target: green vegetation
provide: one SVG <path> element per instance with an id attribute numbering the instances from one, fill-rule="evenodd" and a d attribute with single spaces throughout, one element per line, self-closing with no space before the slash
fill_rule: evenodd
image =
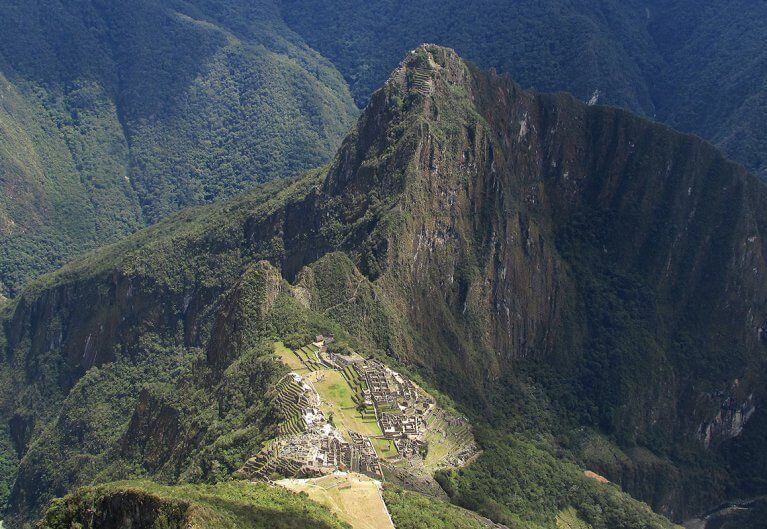
<path id="1" fill-rule="evenodd" d="M 156 529 L 203 529 L 215 527 L 222 529 L 348 529 L 349 525 L 340 521 L 325 508 L 309 500 L 305 494 L 296 494 L 277 487 L 238 481 L 207 485 L 183 485 L 171 487 L 158 485 L 147 481 L 129 481 L 94 487 L 86 487 L 52 503 L 41 522 L 40 529 L 69 529 L 73 527 L 99 528 L 98 520 L 120 518 L 139 525 L 143 519 L 144 526 Z"/>
<path id="2" fill-rule="evenodd" d="M 558 513 L 556 520 L 557 529 L 590 529 L 589 525 L 579 518 L 577 511 L 574 508 L 570 507 Z"/>
<path id="3" fill-rule="evenodd" d="M 379 436 L 383 434 L 373 414 L 363 413 L 357 410 L 357 406 L 353 398 L 353 391 L 339 370 L 321 369 L 312 373 L 306 378 L 315 388 L 323 400 L 324 411 L 327 416 L 332 416 L 334 424 L 343 431 L 350 430 L 368 436 Z"/>
<path id="4" fill-rule="evenodd" d="M 764 35 L 765 5 L 744 0 L 725 5 L 714 0 L 666 2 L 653 0 L 641 5 L 617 1 L 568 3 L 560 0 L 504 2 L 497 0 L 474 2 L 419 0 L 405 8 L 391 0 L 362 4 L 341 0 L 320 3 L 315 0 L 226 0 L 216 5 L 200 0 L 180 4 L 167 1 L 134 7 L 47 3 L 38 12 L 29 5 L 1 7 L 0 18 L 8 23 L 1 37 L 0 169 L 5 177 L 0 205 L 0 295 L 18 294 L 23 283 L 89 249 L 115 240 L 182 207 L 231 196 L 260 182 L 294 174 L 328 160 L 357 113 L 346 83 L 362 106 L 408 50 L 427 40 L 450 46 L 475 63 L 510 73 L 520 84 L 547 91 L 566 90 L 585 100 L 597 93 L 599 102 L 626 107 L 714 141 L 731 156 L 762 176 L 767 171 L 764 69 L 759 61 Z"/>
<path id="5" fill-rule="evenodd" d="M 440 500 L 404 490 L 391 486 L 385 486 L 383 494 L 388 510 L 397 529 L 484 529 L 488 528 L 487 521 L 482 521 L 474 513 Z"/>
<path id="6" fill-rule="evenodd" d="M 149 278 L 160 287 L 179 293 L 191 278 L 204 285 L 228 288 L 241 276 L 248 261 L 279 256 L 280 248 L 271 246 L 272 241 L 263 241 L 265 246 L 254 251 L 244 248 L 242 226 L 249 222 L 260 222 L 287 204 L 302 197 L 320 183 L 321 170 L 311 171 L 298 181 L 280 180 L 261 186 L 232 200 L 183 210 L 156 224 L 120 241 L 93 251 L 53 272 L 31 282 L 24 294 L 30 296 L 42 290 L 82 278 L 89 278 L 116 268 L 126 275 Z M 277 321 L 278 329 L 288 336 L 295 331 L 289 327 L 293 320 Z M 209 250 L 203 254 L 192 250 L 205 245 Z"/>
<path id="7" fill-rule="evenodd" d="M 35 281 L 22 297 L 4 308 L 9 311 L 37 292 L 100 275 L 111 268 L 121 268 L 126 275 L 153 278 L 143 295 L 154 296 L 153 292 L 181 292 L 191 276 L 204 285 L 230 285 L 205 327 L 207 350 L 184 346 L 180 327 L 173 326 L 165 333 L 140 335 L 139 343 L 121 343 L 119 358 L 89 369 L 73 391 L 58 373 L 77 375 L 78 364 L 68 368 L 56 349 L 41 354 L 30 368 L 22 362 L 2 363 L 0 374 L 9 376 L 3 404 L 4 414 L 29 413 L 48 426 L 36 430 L 22 467 L 3 476 L 8 486 L 16 479 L 17 491 L 10 508 L 13 520 L 34 518 L 51 496 L 52 491 L 95 482 L 148 476 L 167 481 L 213 481 L 227 478 L 260 449 L 262 443 L 276 434 L 276 415 L 264 396 L 286 369 L 275 361 L 275 341 L 289 335 L 305 344 L 317 334 L 334 334 L 339 344 L 355 343 L 336 322 L 297 303 L 274 268 L 258 263 L 243 270 L 245 258 L 238 246 L 238 226 L 273 214 L 275 208 L 313 189 L 321 172 L 316 171 L 299 182 L 275 182 L 238 199 L 186 211 L 114 245 L 98 250 L 58 272 Z M 352 428 L 378 436 L 381 432 L 372 415 L 359 416 L 344 377 L 339 373 L 336 381 L 346 387 L 335 420 L 349 420 Z M 73 443 L 77 426 L 92 437 L 85 445 Z M 26 384 L 26 369 L 38 369 L 34 384 Z M 34 484 L 40 494 L 22 496 L 20 491 Z M 11 448 L 7 447 L 7 461 L 16 461 Z M 200 245 L 210 248 L 210 253 L 192 250 Z M 77 454 L 78 447 L 87 445 L 88 454 Z M 270 306 L 267 302 L 273 292 L 279 292 Z M 66 420 L 58 418 L 61 409 L 66 410 Z M 108 358 L 108 349 L 99 352 Z M 32 349 L 26 342 L 19 347 Z M 181 438 L 192 441 L 177 444 Z"/>
<path id="8" fill-rule="evenodd" d="M 297 353 L 285 346 L 283 342 L 279 341 L 274 344 L 276 355 L 277 353 L 279 359 L 292 371 L 302 374 L 308 372 L 309 370 Z"/>
<path id="9" fill-rule="evenodd" d="M 428 451 L 425 458 L 425 465 L 429 468 L 435 468 L 448 456 L 461 446 L 461 441 L 466 440 L 463 438 L 471 435 L 469 431 L 457 431 L 453 428 L 446 425 L 442 419 L 433 416 L 429 418 L 426 439 L 428 446 Z M 447 432 L 446 436 L 443 432 Z"/>
<path id="10" fill-rule="evenodd" d="M 178 348 L 163 348 L 147 338 L 144 351 L 130 357 L 121 356 L 109 363 L 90 369 L 69 392 L 61 405 L 53 426 L 41 434 L 28 452 L 20 470 L 22 480 L 31 480 L 55 490 L 65 488 L 72 482 L 86 483 L 92 480 L 104 480 L 132 471 L 132 461 L 121 453 L 121 447 L 142 389 L 151 388 L 155 391 L 163 391 L 172 386 L 188 371 L 196 353 Z"/>
<path id="11" fill-rule="evenodd" d="M 514 528 L 533 527 L 556 529 L 561 510 L 576 513 L 580 519 L 594 529 L 669 529 L 673 526 L 666 519 L 654 514 L 646 505 L 630 498 L 613 485 L 600 483 L 585 477 L 577 466 L 556 456 L 555 451 L 540 439 L 535 444 L 513 437 L 485 439 L 485 449 L 478 461 L 464 469 L 440 472 L 437 479 L 457 504 Z"/>
<path id="12" fill-rule="evenodd" d="M 306 345 L 317 334 L 334 334 L 338 350 L 380 358 L 425 387 L 439 387 L 480 427 L 482 456 L 465 469 L 443 471 L 438 477 L 454 502 L 510 526 L 553 529 L 558 522 L 582 522 L 596 529 L 666 528 L 671 524 L 613 486 L 586 479 L 578 462 L 610 459 L 602 454 L 625 454 L 634 466 L 607 476 L 661 508 L 699 509 L 736 490 L 760 491 L 759 471 L 765 462 L 758 410 L 736 445 L 723 443 L 703 452 L 694 436 L 700 420 L 717 415 L 736 375 L 740 392 L 760 391 L 764 350 L 758 334 L 742 325 L 747 315 L 763 313 L 764 283 L 758 274 L 742 274 L 743 261 L 763 271 L 764 257 L 745 242 L 760 229 L 766 196 L 763 187 L 702 142 L 609 108 L 587 108 L 564 96 L 537 96 L 520 92 L 514 84 L 471 69 L 446 49 L 422 48 L 410 58 L 420 68 L 435 61 L 435 90 L 428 101 L 393 81 L 378 95 L 332 167 L 293 181 L 268 184 L 234 200 L 188 210 L 38 280 L 3 308 L 2 419 L 7 423 L 17 413 L 32 417 L 36 428 L 25 447 L 6 511 L 16 521 L 30 521 L 57 490 L 110 479 L 147 476 L 172 482 L 224 481 L 276 433 L 279 414 L 269 403 L 270 389 L 289 369 L 275 358 L 275 341 L 281 341 L 313 370 L 307 377 L 323 376 Z M 355 405 L 354 375 L 339 373 L 325 388 L 335 420 L 362 421 Z M 480 116 L 506 116 L 502 111 L 529 118 L 528 140 L 520 139 L 515 123 L 487 121 Z M 183 359 L 183 370 L 154 369 L 154 358 Z M 522 140 L 539 142 L 540 152 L 512 147 Z M 728 461 L 720 454 L 731 446 L 744 448 Z M 81 421 L 92 442 L 77 439 Z M 605 445 L 582 440 L 592 430 Z M 738 470 L 752 457 L 752 474 Z M 723 357 L 743 361 L 729 367 Z M 434 457 L 450 448 L 435 446 Z M 477 173 L 467 174 L 467 159 Z"/>
<path id="13" fill-rule="evenodd" d="M 393 441 L 388 439 L 373 438 L 371 441 L 379 457 L 383 459 L 391 458 L 396 457 L 398 453 Z"/>
<path id="14" fill-rule="evenodd" d="M 38 509 L 44 506 L 54 490 L 67 490 L 74 486 L 130 478 L 152 477 L 172 482 L 194 482 L 222 480 L 232 475 L 268 438 L 273 437 L 273 410 L 263 396 L 280 373 L 266 343 L 243 352 L 217 377 L 211 373 L 199 349 L 165 348 L 157 343 L 157 337 L 147 337 L 142 345 L 145 349 L 89 370 L 68 393 L 49 427 L 36 436 L 17 471 L 2 477 L 8 480 L 16 479 L 16 488 L 35 483 L 37 494 L 10 502 L 17 516 L 35 517 Z"/>
<path id="15" fill-rule="evenodd" d="M 323 398 L 328 400 L 342 409 L 352 408 L 356 405 L 352 398 L 353 393 L 349 385 L 346 380 L 339 371 L 327 369 L 322 371 L 314 381 L 314 386 Z"/>
<path id="16" fill-rule="evenodd" d="M 57 267 L 86 250 L 112 241 L 184 207 L 232 196 L 267 180 L 291 176 L 328 161 L 358 112 L 341 75 L 286 27 L 271 0 L 249 2 L 241 0 L 174 2 L 166 0 L 132 5 L 50 2 L 40 6 L 7 3 L 0 6 L 0 19 L 6 23 L 0 36 L 0 171 L 3 175 L 0 197 L 0 295 L 16 294 L 29 279 Z"/>
<path id="17" fill-rule="evenodd" d="M 432 0 L 420 0 L 409 3 L 407 10 L 390 0 L 363 5 L 344 0 L 321 2 L 310 0 L 283 0 L 283 15 L 288 24 L 313 47 L 332 60 L 348 81 L 357 102 L 365 102 L 373 91 L 380 86 L 406 52 L 427 41 L 453 48 L 467 59 L 485 67 L 494 67 L 511 74 L 524 85 L 547 91 L 567 89 L 580 97 L 590 97 L 594 89 L 600 89 L 611 102 L 628 103 L 634 108 L 651 108 L 651 100 L 642 69 L 637 68 L 634 56 L 650 50 L 624 48 L 624 41 L 633 44 L 646 36 L 641 30 L 644 13 L 616 2 L 598 3 L 587 1 L 574 5 L 559 0 L 507 2 L 488 0 L 468 4 L 453 0 L 439 3 Z M 298 14 L 311 12 L 313 17 L 303 17 Z M 345 17 L 335 16 L 342 11 Z"/>
<path id="18" fill-rule="evenodd" d="M 5 503 L 10 492 L 11 481 L 10 477 L 14 475 L 18 464 L 18 459 L 14 448 L 9 437 L 9 429 L 7 425 L 3 425 L 0 429 L 0 502 Z"/>

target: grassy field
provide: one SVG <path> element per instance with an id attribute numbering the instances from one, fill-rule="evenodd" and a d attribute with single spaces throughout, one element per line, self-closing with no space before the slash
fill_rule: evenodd
<path id="1" fill-rule="evenodd" d="M 395 529 L 381 494 L 379 483 L 363 475 L 352 473 L 348 474 L 338 474 L 312 479 L 284 479 L 276 483 L 294 492 L 304 492 L 314 501 L 328 508 L 342 520 L 348 523 L 355 529 Z"/>
<path id="2" fill-rule="evenodd" d="M 279 359 L 293 371 L 302 374 L 306 373 L 309 371 L 302 361 L 298 358 L 294 352 L 285 346 L 283 342 L 279 341 L 274 343 L 275 352 Z"/>
<path id="3" fill-rule="evenodd" d="M 379 457 L 385 459 L 394 457 L 398 455 L 396 448 L 392 440 L 384 439 L 371 439 L 373 445 Z"/>
<path id="4" fill-rule="evenodd" d="M 320 370 L 316 378 L 315 387 L 324 399 L 331 401 L 342 408 L 355 408 L 356 406 L 352 398 L 353 392 L 347 381 L 340 372 L 333 370 Z"/>
<path id="5" fill-rule="evenodd" d="M 339 371 L 328 369 L 320 369 L 309 374 L 305 377 L 314 387 L 320 395 L 325 407 L 324 412 L 328 414 L 333 413 L 333 422 L 344 434 L 346 430 L 351 430 L 367 436 L 375 436 L 382 435 L 379 425 L 372 415 L 367 415 L 364 419 L 360 415 L 352 398 L 353 391 L 344 377 Z"/>

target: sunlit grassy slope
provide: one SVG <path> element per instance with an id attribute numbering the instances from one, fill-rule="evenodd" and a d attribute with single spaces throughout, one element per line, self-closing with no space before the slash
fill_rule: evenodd
<path id="1" fill-rule="evenodd" d="M 163 486 L 144 481 L 120 482 L 104 486 L 84 488 L 52 503 L 40 525 L 40 529 L 70 529 L 109 514 L 120 520 L 118 511 L 122 511 L 122 520 L 125 526 L 140 525 L 139 519 L 148 526 L 166 529 L 299 529 L 348 529 L 348 525 L 337 518 L 328 510 L 304 497 L 279 487 L 237 481 L 210 485 Z"/>

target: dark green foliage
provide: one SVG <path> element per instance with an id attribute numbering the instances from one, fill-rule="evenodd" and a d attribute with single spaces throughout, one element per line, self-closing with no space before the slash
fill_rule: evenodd
<path id="1" fill-rule="evenodd" d="M 244 228 L 246 224 L 263 222 L 285 205 L 304 196 L 319 183 L 323 171 L 317 170 L 306 174 L 299 180 L 282 179 L 256 188 L 234 199 L 196 208 L 188 208 L 159 223 L 110 245 L 95 250 L 56 271 L 30 283 L 26 295 L 80 278 L 101 274 L 113 268 L 118 268 L 128 275 L 148 277 L 173 292 L 182 292 L 189 280 L 205 286 L 220 285 L 231 286 L 241 275 L 247 262 L 255 262 L 260 259 L 279 258 L 285 249 L 266 241 L 257 248 L 246 248 Z"/>
<path id="2" fill-rule="evenodd" d="M 100 0 L 73 3 L 49 0 L 34 4 L 12 1 L 0 4 L 0 200 L 0 295 L 16 294 L 28 279 L 55 268 L 83 251 L 114 240 L 183 207 L 233 195 L 258 183 L 293 175 L 327 161 L 358 112 L 339 73 L 286 28 L 272 1 L 246 2 L 241 0 L 176 2 L 172 1 L 117 4 Z"/>
<path id="3" fill-rule="evenodd" d="M 454 501 L 512 525 L 552 527 L 558 515 L 600 528 L 666 526 L 666 522 L 616 489 L 585 480 L 574 461 L 604 461 L 586 448 L 579 427 L 587 426 L 613 451 L 647 455 L 638 495 L 680 517 L 735 490 L 715 450 L 704 451 L 696 437 L 698 425 L 718 415 L 723 400 L 709 389 L 730 388 L 736 370 L 711 373 L 727 381 L 688 379 L 698 366 L 725 354 L 721 343 L 744 344 L 739 353 L 753 379 L 738 382 L 741 391 L 759 391 L 762 342 L 739 314 L 759 314 L 767 292 L 758 274 L 742 273 L 742 262 L 764 271 L 764 256 L 747 244 L 752 233 L 760 233 L 766 193 L 754 178 L 723 160 L 712 147 L 610 108 L 587 108 L 566 96 L 541 96 L 523 92 L 510 81 L 471 69 L 447 49 L 423 46 L 410 58 L 421 70 L 434 63 L 432 94 L 395 77 L 376 97 L 332 166 L 296 181 L 269 184 L 233 201 L 188 210 L 37 281 L 3 309 L 9 377 L 1 412 L 31 411 L 40 426 L 32 442 L 49 435 L 63 440 L 58 414 L 71 389 L 92 365 L 109 365 L 116 355 L 138 355 L 142 337 L 156 336 L 159 351 L 181 349 L 192 357 L 202 348 L 206 356 L 175 384 L 153 384 L 143 390 L 121 438 L 121 457 L 105 461 L 96 479 L 138 475 L 162 479 L 199 481 L 225 479 L 274 432 L 275 415 L 268 404 L 268 388 L 285 370 L 270 354 L 274 340 L 288 340 L 293 346 L 317 334 L 335 334 L 338 346 L 385 359 L 406 373 L 415 372 L 451 396 L 480 428 L 485 455 L 467 468 L 440 476 Z M 36 481 L 18 478 L 8 513 L 28 520 L 42 506 L 29 492 Z M 699 478 L 689 490 L 691 498 L 664 495 L 672 473 L 704 475 L 709 468 L 716 470 L 704 489 Z M 91 362 L 82 359 L 92 335 L 104 341 Z M 38 457 L 26 475 L 58 465 Z M 632 487 L 631 475 L 619 469 L 609 478 Z M 711 348 L 694 357 L 695 340 L 708 342 Z M 726 277 L 729 281 L 713 288 L 709 277 Z"/>
<path id="4" fill-rule="evenodd" d="M 288 23 L 313 47 L 331 59 L 348 80 L 356 99 L 362 103 L 377 88 L 406 52 L 425 42 L 449 46 L 471 61 L 509 73 L 523 85 L 549 91 L 566 88 L 578 96 L 588 98 L 598 88 L 613 102 L 649 109 L 652 103 L 637 61 L 644 59 L 641 54 L 653 52 L 642 40 L 645 14 L 632 4 L 613 2 L 606 3 L 517 0 L 513 2 L 490 0 L 468 3 L 451 0 L 447 2 L 417 1 L 404 6 L 393 0 L 360 5 L 344 0 L 325 2 L 312 0 L 283 0 L 283 13 Z M 309 11 L 311 17 L 301 16 Z"/>
<path id="5" fill-rule="evenodd" d="M 563 256 L 568 260 L 578 283 L 588 326 L 588 336 L 583 358 L 573 367 L 575 382 L 569 384 L 570 389 L 578 388 L 573 398 L 566 398 L 562 404 L 562 413 L 581 414 L 581 418 L 620 438 L 623 443 L 634 443 L 638 440 L 627 437 L 632 427 L 620 413 L 620 407 L 624 405 L 623 396 L 640 394 L 643 388 L 670 368 L 659 338 L 660 323 L 657 318 L 659 308 L 653 291 L 638 273 L 623 270 L 618 262 L 610 259 L 603 250 L 609 246 L 609 240 L 621 233 L 624 228 L 606 213 L 590 212 L 584 217 L 577 216 L 559 232 L 558 247 Z"/>
<path id="6" fill-rule="evenodd" d="M 340 253 L 331 253 L 311 265 L 310 269 L 313 277 L 313 299 L 312 308 L 340 325 L 346 333 L 365 343 L 367 349 L 376 349 L 386 351 L 391 349 L 391 337 L 395 327 L 395 317 L 391 308 L 387 307 L 377 299 L 376 290 L 365 276 L 360 273 L 347 255 Z"/>
<path id="7" fill-rule="evenodd" d="M 36 496 L 17 495 L 12 507 L 15 516 L 33 517 L 52 495 L 61 495 L 74 486 L 126 478 L 153 477 L 169 482 L 186 481 L 216 481 L 228 478 L 258 451 L 264 440 L 274 436 L 275 415 L 265 394 L 284 370 L 272 357 L 272 326 L 274 322 L 283 323 L 283 311 L 269 317 L 259 293 L 269 281 L 267 275 L 248 271 L 227 301 L 245 309 L 234 313 L 238 334 L 227 334 L 224 345 L 230 355 L 219 361 L 193 347 L 167 347 L 159 337 L 150 334 L 143 337 L 137 350 L 110 363 L 89 369 L 65 397 L 60 410 L 49 411 L 55 418 L 30 448 L 16 478 L 18 488 L 35 481 Z M 40 362 L 52 362 L 51 357 Z M 46 363 L 45 369 L 55 369 Z"/>
<path id="8" fill-rule="evenodd" d="M 767 461 L 761 456 L 767 443 L 767 417 L 759 415 L 746 425 L 747 435 L 728 441 L 722 448 L 723 457 L 733 469 L 735 473 L 741 477 L 744 494 L 751 495 L 760 494 L 767 489 Z M 735 454 L 743 454 L 741 457 Z"/>
<path id="9" fill-rule="evenodd" d="M 165 348 L 148 336 L 144 341 L 144 350 L 131 357 L 119 357 L 114 362 L 90 369 L 69 392 L 61 405 L 54 422 L 37 437 L 27 453 L 19 471 L 21 481 L 35 481 L 38 498 L 27 498 L 27 501 L 46 501 L 52 494 L 61 495 L 73 484 L 100 481 L 125 474 L 125 468 L 130 468 L 130 463 L 122 459 L 120 451 L 121 439 L 128 426 L 141 389 L 149 385 L 165 388 L 176 383 L 183 374 L 187 372 L 194 357 L 194 351 L 186 351 L 180 348 Z"/>
<path id="10" fill-rule="evenodd" d="M 654 97 L 659 118 L 678 129 L 693 132 L 713 141 L 730 156 L 763 178 L 767 176 L 767 126 L 767 95 L 764 88 L 767 81 L 767 55 L 764 49 L 767 7 L 764 3 L 741 0 L 724 4 L 715 0 L 694 1 L 690 0 L 655 0 L 651 3 L 656 14 L 651 17 L 648 29 L 657 44 L 658 53 L 663 57 L 664 65 L 660 78 L 654 83 Z"/>
<path id="11" fill-rule="evenodd" d="M 242 352 L 219 376 L 211 373 L 201 358 L 200 351 L 181 348 L 165 349 L 148 336 L 145 342 L 146 351 L 89 370 L 69 392 L 54 423 L 39 437 L 27 453 L 18 478 L 20 484 L 35 480 L 38 497 L 27 497 L 14 507 L 29 515 L 24 509 L 43 505 L 52 495 L 60 495 L 77 485 L 128 478 L 151 476 L 168 481 L 212 481 L 224 479 L 240 468 L 248 457 L 257 452 L 262 442 L 271 436 L 272 410 L 263 396 L 280 372 L 271 356 L 271 343 L 253 346 Z"/>
<path id="12" fill-rule="evenodd" d="M 62 495 L 73 486 L 125 478 L 152 477 L 166 481 L 219 481 L 232 475 L 274 435 L 277 417 L 265 395 L 285 369 L 273 357 L 273 341 L 287 339 L 305 345 L 317 334 L 335 334 L 339 345 L 353 343 L 356 350 L 363 351 L 336 321 L 321 312 L 308 309 L 289 293 L 290 287 L 275 268 L 263 261 L 248 267 L 212 309 L 211 339 L 204 357 L 196 347 L 162 345 L 181 341 L 176 333 L 164 338 L 153 334 L 143 335 L 137 348 L 109 363 L 89 369 L 71 390 L 43 384 L 57 371 L 68 371 L 54 350 L 34 361 L 49 375 L 34 377 L 50 393 L 44 398 L 32 395 L 39 387 L 25 389 L 26 397 L 38 407 L 28 412 L 36 413 L 41 423 L 49 416 L 52 423 L 37 437 L 16 477 L 18 493 L 10 505 L 15 519 L 32 518 L 52 495 Z M 133 254 L 137 241 L 127 241 L 103 250 L 56 278 L 49 278 L 51 285 L 64 278 L 99 272 L 105 266 L 127 266 L 136 273 L 151 275 L 171 290 L 181 288 L 191 275 L 205 281 L 224 281 L 242 265 L 229 230 L 246 215 L 270 214 L 270 198 L 282 201 L 297 190 L 284 183 L 276 183 L 232 204 L 207 206 L 204 223 L 189 222 L 192 216 L 181 214 L 133 238 L 147 238 L 142 248 L 154 245 L 157 251 Z M 220 254 L 188 256 L 187 250 L 197 244 L 212 244 L 217 235 L 207 230 L 209 215 L 220 219 L 214 222 L 221 238 Z M 20 493 L 34 481 L 36 496 Z M 314 179 L 311 175 L 297 187 L 304 192 Z M 323 291 L 314 287 L 307 296 L 319 299 Z M 62 396 L 57 391 L 66 394 L 58 410 L 55 405 Z M 210 263 L 224 263 L 230 270 L 214 266 Z M 13 471 L 4 477 L 14 480 Z"/>
<path id="13" fill-rule="evenodd" d="M 512 527 L 557 527 L 556 516 L 568 507 L 575 507 L 579 517 L 595 529 L 668 528 L 673 527 L 667 520 L 654 514 L 647 506 L 631 499 L 614 486 L 601 484 L 584 476 L 582 471 L 573 464 L 556 456 L 555 452 L 544 442 L 533 443 L 514 437 L 491 437 L 485 439 L 485 450 L 477 462 L 464 469 L 444 472 L 437 476 L 441 484 L 456 503 Z"/>
<path id="14" fill-rule="evenodd" d="M 15 473 L 18 463 L 18 459 L 14 448 L 9 437 L 8 425 L 4 425 L 0 430 L 0 501 L 4 504 L 7 500 L 10 491 L 11 483 L 10 477 Z"/>
<path id="15" fill-rule="evenodd" d="M 673 437 L 674 424 L 639 430 L 637 420 L 653 397 L 647 388 L 665 387 L 672 373 L 686 373 L 700 388 L 709 387 L 712 392 L 717 380 L 731 380 L 743 375 L 742 366 L 751 362 L 744 348 L 736 348 L 724 354 L 719 343 L 703 339 L 694 329 L 705 328 L 699 321 L 707 319 L 710 306 L 705 303 L 696 304 L 679 317 L 677 325 L 672 324 L 671 311 L 656 285 L 651 285 L 643 274 L 643 258 L 632 266 L 626 266 L 625 252 L 618 251 L 631 227 L 632 218 L 589 208 L 578 212 L 557 234 L 557 248 L 568 261 L 579 284 L 580 312 L 586 319 L 587 345 L 576 362 L 564 361 L 542 371 L 561 371 L 552 377 L 544 374 L 553 408 L 561 415 L 598 428 L 621 447 L 641 447 L 616 468 L 616 455 L 607 453 L 585 458 L 585 462 L 598 468 L 613 469 L 618 476 L 628 467 L 641 469 L 630 471 L 642 477 L 643 469 L 664 468 L 665 481 L 655 485 L 657 494 L 682 494 L 688 497 L 711 497 L 714 491 L 742 487 L 738 495 L 761 494 L 765 481 L 759 477 L 765 466 L 760 454 L 764 439 L 764 419 L 758 418 L 748 425 L 748 434 L 727 442 L 718 453 L 707 453 L 699 445 Z M 639 490 L 645 486 L 640 477 L 633 483 Z M 733 483 L 733 476 L 740 476 L 740 485 Z M 533 366 L 533 372 L 541 373 L 541 366 Z M 663 236 L 660 231 L 653 234 L 657 239 Z"/>
<path id="16" fill-rule="evenodd" d="M 195 438 L 195 442 L 184 449 L 185 453 L 180 456 L 171 458 L 158 474 L 170 481 L 216 481 L 228 478 L 244 464 L 246 460 L 258 451 L 262 443 L 273 435 L 274 412 L 264 396 L 283 371 L 271 358 L 271 343 L 244 351 L 224 372 L 217 380 L 205 369 L 199 366 L 189 379 L 185 380 L 169 395 L 165 395 L 165 400 L 178 410 L 180 430 Z M 214 387 L 206 387 L 206 381 L 216 380 Z"/>

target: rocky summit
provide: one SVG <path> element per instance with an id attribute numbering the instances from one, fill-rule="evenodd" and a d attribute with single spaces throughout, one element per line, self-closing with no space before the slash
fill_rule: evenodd
<path id="1" fill-rule="evenodd" d="M 767 227 L 767 190 L 761 182 L 704 141 L 610 107 L 588 106 L 565 94 L 540 94 L 524 90 L 508 77 L 476 69 L 447 48 L 426 44 L 410 52 L 373 97 L 330 165 L 299 178 L 268 184 L 232 200 L 184 211 L 37 280 L 2 307 L 3 346 L 0 441 L 9 492 L 6 519 L 19 524 L 39 517 L 50 499 L 83 484 L 148 477 L 169 483 L 204 483 L 245 476 L 270 482 L 307 477 L 293 464 L 258 465 L 282 459 L 270 452 L 318 445 L 282 443 L 286 434 L 308 436 L 307 410 L 318 409 L 338 444 L 355 442 L 340 421 L 376 417 L 357 427 L 388 428 L 379 412 L 383 399 L 390 399 L 392 417 L 420 417 L 413 409 L 439 409 L 442 422 L 467 420 L 471 425 L 462 442 L 473 447 L 458 464 L 423 466 L 418 475 L 376 468 L 366 473 L 388 482 L 381 494 L 396 527 L 408 520 L 456 518 L 456 505 L 483 515 L 465 519 L 482 526 L 628 528 L 669 527 L 732 498 L 765 494 L 767 416 L 763 408 L 767 309 L 766 257 L 761 234 Z M 59 513 L 90 508 L 102 514 L 117 496 L 133 502 L 137 493 L 202 502 L 192 489 L 155 490 L 136 483 L 82 492 L 53 504 L 42 527 L 58 527 Z M 411 450 L 425 462 L 454 431 L 447 429 L 443 436 L 405 432 L 404 419 L 391 418 L 402 428 L 396 440 L 368 433 L 358 452 L 376 461 Z M 362 404 L 382 379 L 395 393 L 371 394 L 368 408 L 344 409 L 345 391 Z M 331 417 L 323 402 L 341 403 Z M 335 337 L 328 345 L 318 335 Z"/>

